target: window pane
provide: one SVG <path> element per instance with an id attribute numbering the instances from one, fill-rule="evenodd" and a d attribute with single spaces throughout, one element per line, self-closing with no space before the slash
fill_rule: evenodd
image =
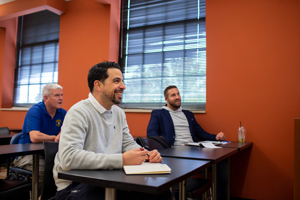
<path id="1" fill-rule="evenodd" d="M 52 83 L 53 81 L 53 73 L 55 72 L 53 72 L 55 65 L 54 67 L 54 63 L 49 63 L 51 64 L 44 64 L 43 66 L 43 70 L 41 76 L 42 76 L 41 79 L 42 77 L 41 82 L 44 83 Z"/>
<path id="2" fill-rule="evenodd" d="M 32 50 L 32 54 L 31 63 L 34 64 L 38 64 L 42 62 L 42 55 L 43 57 L 42 52 L 43 52 L 42 49 L 43 49 L 42 45 L 36 45 L 38 46 L 34 46 L 32 49 L 34 50 Z"/>
<path id="3" fill-rule="evenodd" d="M 29 88 L 29 96 L 28 94 L 29 98 L 28 103 L 35 103 L 39 101 L 40 101 L 41 97 L 40 99 L 41 96 L 40 91 L 40 85 L 30 85 Z"/>
<path id="4" fill-rule="evenodd" d="M 54 43 L 49 43 L 51 44 L 46 44 L 44 48 L 44 53 L 43 62 L 53 62 L 55 61 L 56 51 L 55 53 L 56 48 L 56 44 Z"/>
<path id="5" fill-rule="evenodd" d="M 30 64 L 31 60 L 31 47 L 26 47 L 22 49 L 21 49 L 20 53 L 19 57 L 20 56 L 21 65 L 26 65 Z"/>
<path id="6" fill-rule="evenodd" d="M 20 104 L 27 103 L 28 91 L 28 87 L 27 85 L 23 86 L 25 85 L 20 85 L 19 87 L 15 89 L 16 95 L 15 95 L 17 98 L 16 97 L 15 102 Z"/>
<path id="7" fill-rule="evenodd" d="M 19 70 L 19 75 L 18 80 L 19 84 L 28 84 L 30 71 L 30 66 L 22 66 L 24 67 L 20 67 Z"/>
<path id="8" fill-rule="evenodd" d="M 41 75 L 41 65 L 33 65 L 31 66 L 30 79 L 30 84 L 40 83 L 41 79 L 40 81 Z"/>
<path id="9" fill-rule="evenodd" d="M 126 82 L 125 83 L 126 89 L 123 95 L 123 102 L 141 102 L 142 98 L 141 99 L 142 87 L 142 83 L 141 79 L 129 79 L 124 81 Z"/>

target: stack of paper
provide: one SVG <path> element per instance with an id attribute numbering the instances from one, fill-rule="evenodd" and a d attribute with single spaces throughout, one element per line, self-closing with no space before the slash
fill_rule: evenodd
<path id="1" fill-rule="evenodd" d="M 129 165 L 123 166 L 123 168 L 126 174 L 164 174 L 171 173 L 171 170 L 169 166 L 165 164 L 157 163 L 148 163 L 144 162 L 143 164 L 139 165 Z"/>
<path id="2" fill-rule="evenodd" d="M 201 142 L 195 142 L 187 143 L 184 145 L 193 146 L 202 146 L 206 148 L 223 148 L 221 147 L 213 145 L 215 144 L 219 144 L 222 142 L 218 141 L 205 141 Z"/>

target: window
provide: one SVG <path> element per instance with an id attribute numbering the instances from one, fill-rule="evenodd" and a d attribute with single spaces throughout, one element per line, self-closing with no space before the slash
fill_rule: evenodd
<path id="1" fill-rule="evenodd" d="M 122 9 L 120 58 L 119 62 L 122 68 L 126 89 L 123 95 L 123 100 L 119 107 L 126 108 L 150 109 L 159 108 L 165 104 L 163 92 L 166 87 L 170 85 L 176 85 L 180 92 L 182 99 L 182 105 L 185 109 L 196 110 L 205 110 L 206 96 L 206 24 L 205 19 L 206 13 L 206 4 L 204 0 L 129 0 L 123 2 Z"/>
<path id="2" fill-rule="evenodd" d="M 57 83 L 58 75 L 58 60 L 59 34 L 60 16 L 49 11 L 46 10 L 39 12 L 19 17 L 18 22 L 17 55 L 14 90 L 14 106 L 27 106 L 42 101 L 42 90 L 45 85 L 49 83 Z"/>

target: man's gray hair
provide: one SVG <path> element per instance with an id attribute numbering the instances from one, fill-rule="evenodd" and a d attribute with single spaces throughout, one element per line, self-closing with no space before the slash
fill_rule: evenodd
<path id="1" fill-rule="evenodd" d="M 52 83 L 50 84 L 46 84 L 48 85 L 44 86 L 42 93 L 43 98 L 45 95 L 47 96 L 50 96 L 51 92 L 51 89 L 63 89 L 63 87 L 57 84 Z"/>

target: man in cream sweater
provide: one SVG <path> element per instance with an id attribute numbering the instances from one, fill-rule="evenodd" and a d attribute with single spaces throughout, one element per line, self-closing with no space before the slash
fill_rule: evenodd
<path id="1" fill-rule="evenodd" d="M 120 169 L 124 165 L 136 165 L 141 164 L 148 158 L 147 154 L 148 153 L 150 162 L 162 162 L 162 159 L 157 150 L 147 152 L 147 150 L 141 151 L 139 146 L 130 135 L 124 111 L 114 104 L 120 104 L 122 98 L 122 94 L 125 87 L 123 81 L 122 73 L 118 64 L 113 62 L 103 62 L 93 66 L 89 71 L 88 76 L 88 84 L 90 92 L 88 99 L 83 100 L 71 107 L 66 116 L 61 132 L 61 136 L 59 146 L 59 150 L 55 158 L 55 162 L 53 170 L 57 191 L 55 199 L 104 199 L 105 189 L 81 183 L 76 183 L 58 178 L 58 172 L 63 170 L 80 169 Z M 171 199 L 171 192 L 167 190 L 159 195 L 147 195 L 137 192 L 117 191 L 117 195 L 118 199 Z"/>

